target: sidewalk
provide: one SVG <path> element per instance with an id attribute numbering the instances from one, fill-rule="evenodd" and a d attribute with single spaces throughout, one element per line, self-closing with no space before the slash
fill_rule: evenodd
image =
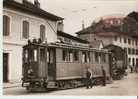
<path id="1" fill-rule="evenodd" d="M 16 87 L 20 87 L 21 86 L 21 82 L 11 82 L 9 83 L 3 83 L 3 89 Z"/>

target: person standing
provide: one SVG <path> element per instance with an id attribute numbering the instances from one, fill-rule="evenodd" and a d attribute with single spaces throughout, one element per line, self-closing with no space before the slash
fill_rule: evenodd
<path id="1" fill-rule="evenodd" d="M 103 66 L 101 66 L 102 70 L 102 75 L 103 75 L 102 79 L 103 83 L 103 86 L 106 86 L 106 71 L 105 71 Z"/>
<path id="2" fill-rule="evenodd" d="M 92 89 L 92 71 L 88 68 L 86 72 L 86 88 L 88 89 L 90 86 Z"/>
<path id="3" fill-rule="evenodd" d="M 133 66 L 131 65 L 129 65 L 131 72 L 132 74 L 133 72 Z"/>

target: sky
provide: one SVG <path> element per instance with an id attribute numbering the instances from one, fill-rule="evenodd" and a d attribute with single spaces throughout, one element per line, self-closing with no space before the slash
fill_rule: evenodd
<path id="1" fill-rule="evenodd" d="M 82 29 L 82 23 L 86 24 L 85 25 L 85 27 L 87 27 L 95 20 L 97 20 L 104 16 L 111 16 L 109 15 L 116 16 L 125 16 L 129 13 L 133 11 L 138 11 L 138 0 L 39 0 L 41 4 L 41 7 L 45 10 L 51 13 L 55 14 L 64 18 L 64 32 L 74 35 L 76 34 L 74 33 Z"/>

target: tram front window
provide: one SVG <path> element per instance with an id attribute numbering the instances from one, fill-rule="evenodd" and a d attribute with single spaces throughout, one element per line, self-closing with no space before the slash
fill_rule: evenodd
<path id="1" fill-rule="evenodd" d="M 30 52 L 26 52 L 25 57 L 29 58 L 29 62 L 37 62 L 37 49 L 32 49 L 30 50 L 28 51 Z M 29 53 L 29 57 L 28 55 Z"/>
<path id="2" fill-rule="evenodd" d="M 37 61 L 37 50 L 35 48 L 34 53 L 34 61 Z"/>
<path id="3" fill-rule="evenodd" d="M 27 63 L 28 61 L 28 50 L 24 50 L 24 62 Z"/>

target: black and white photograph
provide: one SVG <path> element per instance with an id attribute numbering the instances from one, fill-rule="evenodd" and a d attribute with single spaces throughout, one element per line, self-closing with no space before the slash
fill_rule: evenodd
<path id="1" fill-rule="evenodd" d="M 2 64 L 2 95 L 7 96 L 22 96 L 20 95 L 29 96 L 36 96 L 40 95 L 47 96 L 138 96 L 138 0 L 3 0 L 2 3 Z"/>

